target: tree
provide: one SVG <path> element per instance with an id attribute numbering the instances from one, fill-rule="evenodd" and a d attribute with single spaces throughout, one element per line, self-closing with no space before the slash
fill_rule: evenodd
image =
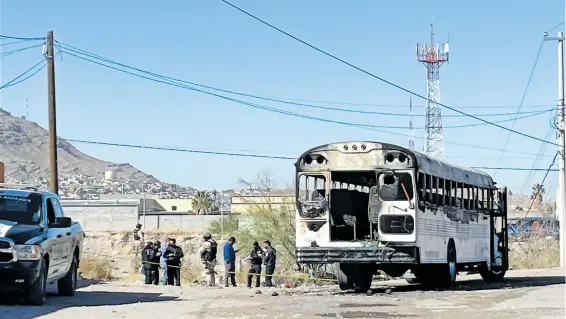
<path id="1" fill-rule="evenodd" d="M 261 243 L 265 240 L 269 240 L 277 251 L 277 266 L 281 271 L 292 270 L 295 263 L 295 221 L 294 196 L 291 190 L 274 191 L 275 183 L 269 171 L 258 173 L 256 180 L 252 182 L 241 179 L 239 181 L 245 188 L 259 191 L 261 195 L 252 197 L 240 196 L 241 201 L 247 204 L 248 208 L 238 219 L 235 223 L 235 216 L 228 217 L 223 225 L 224 236 L 235 236 L 238 241 L 238 245 L 246 251 L 251 248 L 254 241 Z M 209 232 L 219 234 L 220 222 L 212 222 L 209 227 Z"/>
<path id="2" fill-rule="evenodd" d="M 198 215 L 205 215 L 210 212 L 214 209 L 214 203 L 211 196 L 211 193 L 207 191 L 197 191 L 197 193 L 193 196 L 192 201 L 192 205 L 193 209 L 197 214 Z"/>
<path id="3" fill-rule="evenodd" d="M 534 200 L 538 202 L 540 206 L 541 202 L 542 203 L 545 192 L 545 190 L 544 185 L 538 184 L 538 183 L 534 185 L 533 185 L 532 189 L 531 200 Z"/>

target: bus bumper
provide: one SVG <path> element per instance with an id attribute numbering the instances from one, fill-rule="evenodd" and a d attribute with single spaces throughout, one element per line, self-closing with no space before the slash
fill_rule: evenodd
<path id="1" fill-rule="evenodd" d="M 399 263 L 413 264 L 418 262 L 418 247 L 379 247 L 365 248 L 343 247 L 297 247 L 296 252 L 297 262 L 306 264 L 313 263 L 327 264 L 332 263 L 368 263 L 390 264 Z"/>

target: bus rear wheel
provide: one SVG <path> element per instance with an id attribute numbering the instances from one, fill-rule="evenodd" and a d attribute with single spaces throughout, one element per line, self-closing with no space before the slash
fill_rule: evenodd
<path id="1" fill-rule="evenodd" d="M 346 290 L 353 289 L 354 285 L 352 273 L 350 268 L 348 264 L 335 263 L 335 275 L 338 282 L 339 288 L 342 290 Z"/>
<path id="2" fill-rule="evenodd" d="M 480 269 L 480 274 L 482 278 L 485 281 L 489 283 L 492 282 L 502 282 L 506 273 L 506 271 L 502 266 L 501 269 L 493 269 L 495 268 L 488 269 L 487 264 L 484 264 Z M 499 256 L 502 256 L 501 247 L 499 247 L 498 251 L 498 255 L 500 255 L 496 257 L 502 258 Z"/>

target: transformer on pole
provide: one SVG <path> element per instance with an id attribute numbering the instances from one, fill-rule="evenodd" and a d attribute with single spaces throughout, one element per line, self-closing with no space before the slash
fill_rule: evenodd
<path id="1" fill-rule="evenodd" d="M 438 103 L 440 99 L 439 70 L 441 65 L 449 60 L 449 47 L 448 43 L 444 43 L 440 49 L 439 44 L 435 43 L 434 26 L 431 24 L 430 44 L 417 44 L 416 48 L 418 61 L 423 63 L 427 69 L 427 107 L 426 107 L 424 153 L 428 155 L 442 160 L 444 157 L 443 131 L 441 109 Z"/>

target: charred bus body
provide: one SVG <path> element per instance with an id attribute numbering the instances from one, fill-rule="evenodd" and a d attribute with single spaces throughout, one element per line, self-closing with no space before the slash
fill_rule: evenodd
<path id="1" fill-rule="evenodd" d="M 298 264 L 334 264 L 337 278 L 341 289 L 369 289 L 374 274 L 380 270 L 395 278 L 411 270 L 416 282 L 436 286 L 450 286 L 456 279 L 457 271 L 479 272 L 485 280 L 502 280 L 508 265 L 508 254 L 506 188 L 498 189 L 490 176 L 479 170 L 452 165 L 396 145 L 376 142 L 339 142 L 315 147 L 302 154 L 296 163 L 296 243 Z"/>

